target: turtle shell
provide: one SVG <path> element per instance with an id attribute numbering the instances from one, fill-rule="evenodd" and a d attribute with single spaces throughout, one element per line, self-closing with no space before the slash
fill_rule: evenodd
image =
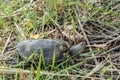
<path id="1" fill-rule="evenodd" d="M 19 42 L 16 46 L 16 50 L 21 57 L 27 60 L 31 55 L 34 51 L 35 52 L 34 56 L 35 57 L 31 59 L 35 60 L 39 60 L 39 56 L 42 52 L 44 57 L 44 58 L 46 62 L 51 62 L 53 58 L 54 52 L 56 55 L 56 60 L 61 57 L 62 60 L 63 54 L 63 53 L 67 52 L 69 49 L 69 45 L 66 41 L 62 40 L 52 39 L 32 39 L 30 40 L 26 40 Z"/>

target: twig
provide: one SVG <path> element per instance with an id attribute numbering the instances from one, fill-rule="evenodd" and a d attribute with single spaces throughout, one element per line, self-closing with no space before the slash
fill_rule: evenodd
<path id="1" fill-rule="evenodd" d="M 26 39 L 26 38 L 22 29 L 22 28 L 19 27 L 15 21 L 14 24 L 16 27 L 22 38 Z"/>
<path id="2" fill-rule="evenodd" d="M 120 45 L 119 45 L 115 47 L 106 51 L 106 52 L 101 53 L 100 56 L 101 56 L 110 52 L 120 47 Z M 105 45 L 107 45 L 112 42 L 117 40 L 120 39 L 120 36 L 118 36 L 118 37 L 111 40 L 105 43 Z"/>
<path id="3" fill-rule="evenodd" d="M 101 23 L 101 25 L 100 24 L 96 24 L 92 22 L 89 22 L 92 24 L 99 27 L 100 29 L 100 30 L 97 34 L 98 34 L 104 31 L 108 32 L 112 34 L 113 34 L 115 33 L 107 29 L 109 26 L 106 26 L 105 29 L 102 25 L 106 25 Z M 96 22 L 95 20 L 94 22 Z M 97 20 L 97 22 L 98 22 L 98 21 Z M 96 35 L 96 36 L 97 36 L 98 35 Z"/>
<path id="4" fill-rule="evenodd" d="M 16 52 L 16 50 L 11 50 L 13 51 L 9 51 L 5 53 L 0 55 L 0 59 L 1 61 L 4 60 L 6 59 L 12 55 L 14 55 Z M 4 59 L 4 58 L 5 58 L 5 59 Z"/>
<path id="5" fill-rule="evenodd" d="M 87 43 L 87 45 L 90 45 L 90 43 L 85 32 L 81 23 L 78 15 L 76 11 L 75 12 L 75 13 L 77 17 L 78 22 L 82 31 Z M 97 66 L 98 63 L 96 58 L 94 58 L 95 63 Z M 92 51 L 92 49 L 93 48 L 89 47 L 89 50 Z M 77 10 L 79 10 L 77 6 L 76 5 Z M 94 57 L 94 54 L 91 55 Z M 85 22 L 84 23 L 85 25 Z"/>
<path id="6" fill-rule="evenodd" d="M 77 17 L 78 22 L 80 26 L 80 30 L 81 29 L 84 36 L 88 45 L 90 45 L 90 43 L 84 30 L 80 20 L 78 15 L 76 11 L 75 12 L 75 13 Z M 90 47 L 89 46 L 89 50 L 92 51 L 92 48 Z M 85 25 L 85 22 L 84 23 Z"/>
<path id="7" fill-rule="evenodd" d="M 89 60 L 95 58 L 101 58 L 105 56 L 95 56 L 93 57 L 88 57 L 79 59 L 75 59 L 76 61 L 80 61 Z"/>
<path id="8" fill-rule="evenodd" d="M 85 78 L 90 76 L 99 70 L 104 67 L 104 65 L 108 62 L 104 61 L 100 63 L 96 66 L 96 67 L 87 74 L 86 75 L 82 80 L 83 80 L 87 79 Z"/>
<path id="9" fill-rule="evenodd" d="M 41 38 L 43 38 L 48 35 L 56 31 L 56 29 L 54 29 L 48 32 L 44 32 L 40 37 Z"/>
<path id="10" fill-rule="evenodd" d="M 62 37 L 63 39 L 63 35 L 59 27 L 61 26 L 55 21 L 51 18 L 51 19 L 55 24 L 57 29 Z"/>
<path id="11" fill-rule="evenodd" d="M 106 52 L 101 53 L 100 56 L 104 55 L 118 48 L 120 48 L 120 45 L 119 45 L 115 47 L 106 51 Z"/>
<path id="12" fill-rule="evenodd" d="M 0 74 L 17 74 L 15 73 L 20 74 L 20 72 L 23 72 L 25 74 L 30 74 L 32 72 L 28 70 L 16 69 L 11 69 L 5 68 L 1 68 L 0 70 Z M 84 78 L 85 76 L 76 75 L 66 74 L 57 74 L 53 72 L 43 71 L 39 72 L 42 74 L 40 75 L 47 75 L 51 76 L 49 75 L 56 76 L 62 76 L 66 77 L 64 76 L 69 77 L 76 77 L 76 78 L 80 77 Z M 101 78 L 91 77 L 85 77 L 88 78 L 94 79 L 101 80 Z M 36 74 L 37 72 L 38 71 L 33 72 Z"/>
<path id="13" fill-rule="evenodd" d="M 117 37 L 105 43 L 107 45 L 112 42 L 118 40 L 116 39 L 120 39 L 120 36 Z"/>
<path id="14" fill-rule="evenodd" d="M 115 71 L 120 73 L 120 70 L 116 69 L 108 69 L 106 70 L 114 72 Z"/>
<path id="15" fill-rule="evenodd" d="M 7 46 L 10 40 L 10 38 L 12 33 L 10 33 L 8 38 L 6 42 L 2 52 L 0 53 L 3 54 L 4 53 Z"/>

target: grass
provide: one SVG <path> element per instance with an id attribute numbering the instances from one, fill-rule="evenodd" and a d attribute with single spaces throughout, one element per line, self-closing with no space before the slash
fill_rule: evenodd
<path id="1" fill-rule="evenodd" d="M 18 42 L 22 40 L 33 38 L 44 38 L 61 39 L 67 41 L 71 46 L 76 44 L 82 41 L 86 41 L 86 47 L 83 53 L 82 53 L 77 56 L 73 57 L 69 56 L 66 60 L 60 63 L 59 64 L 55 63 L 55 59 L 56 55 L 52 56 L 54 57 L 52 63 L 53 64 L 44 64 L 44 60 L 43 62 L 44 66 L 41 66 L 42 63 L 41 60 L 38 62 L 38 66 L 33 67 L 33 64 L 26 68 L 26 66 L 15 68 L 9 68 L 10 64 L 5 63 L 10 61 L 0 61 L 0 80 L 5 80 L 9 79 L 12 80 L 16 80 L 20 79 L 25 80 L 29 79 L 34 80 L 53 80 L 68 80 L 66 79 L 75 80 L 79 79 L 77 80 L 91 79 L 95 79 L 104 80 L 102 79 L 111 80 L 117 80 L 116 76 L 118 76 L 118 80 L 119 80 L 119 61 L 120 63 L 119 56 L 119 45 L 120 15 L 120 11 L 119 7 L 120 1 L 114 0 L 109 0 L 97 2 L 96 0 L 26 0 L 0 0 L 0 53 L 4 52 L 4 53 L 8 52 L 14 48 L 17 43 Z M 72 66 L 69 62 L 71 58 L 76 61 L 75 62 Z M 1 55 L 3 54 L 0 54 L 0 58 L 2 59 Z M 81 37 L 80 36 L 84 36 L 84 39 Z M 72 26 L 72 29 L 70 29 L 70 26 Z M 30 59 L 33 56 L 31 55 Z M 105 55 L 100 55 L 103 54 Z"/>

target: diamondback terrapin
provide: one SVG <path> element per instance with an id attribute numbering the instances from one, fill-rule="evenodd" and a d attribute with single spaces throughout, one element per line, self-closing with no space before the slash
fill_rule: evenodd
<path id="1" fill-rule="evenodd" d="M 50 63 L 48 62 L 52 62 L 53 57 L 54 53 L 56 57 L 55 56 L 56 60 L 55 58 L 56 61 L 62 59 L 63 59 L 64 55 L 63 57 L 63 53 L 65 53 L 69 51 L 69 47 L 70 47 L 68 43 L 66 41 L 53 39 L 34 39 L 30 40 L 25 40 L 20 42 L 16 45 L 16 49 L 18 53 L 22 59 L 28 60 L 28 59 L 33 53 L 34 55 L 32 59 L 33 60 L 39 60 L 39 55 L 42 53 L 44 57 L 45 62 Z"/>

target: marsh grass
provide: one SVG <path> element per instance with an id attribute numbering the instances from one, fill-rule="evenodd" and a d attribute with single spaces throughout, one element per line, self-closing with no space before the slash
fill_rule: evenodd
<path id="1" fill-rule="evenodd" d="M 9 74 L 7 74 L 8 73 L 10 71 L 6 69 L 7 73 L 1 73 L 0 78 L 0 80 L 16 80 L 21 79 L 28 80 L 53 80 L 78 80 L 76 79 L 81 80 L 86 78 L 89 79 L 94 79 L 104 80 L 102 79 L 110 80 L 114 79 L 119 80 L 120 78 L 118 78 L 114 77 L 119 75 L 119 58 L 115 55 L 119 56 L 119 51 L 113 48 L 119 45 L 116 44 L 120 44 L 116 41 L 110 43 L 105 49 L 101 48 L 94 47 L 94 43 L 95 44 L 104 44 L 115 38 L 119 36 L 119 32 L 120 28 L 119 29 L 120 21 L 120 5 L 119 7 L 120 1 L 116 0 L 111 0 L 101 1 L 97 2 L 96 0 L 0 0 L 0 52 L 4 51 L 6 52 L 10 50 L 15 46 L 17 42 L 26 39 L 34 38 L 29 36 L 36 34 L 40 36 L 36 38 L 50 38 L 54 39 L 57 38 L 65 40 L 69 42 L 71 41 L 65 37 L 61 33 L 66 30 L 64 28 L 68 26 L 68 25 L 72 25 L 72 29 L 73 33 L 74 31 L 79 33 L 79 35 L 82 35 L 87 38 L 85 38 L 87 43 L 87 47 L 84 51 L 84 52 L 76 56 L 72 57 L 67 57 L 65 60 L 58 64 L 55 63 L 56 58 L 55 60 L 56 55 L 55 54 L 56 50 L 54 50 L 54 52 L 53 59 L 51 64 L 45 64 L 44 58 L 42 54 L 40 54 L 38 65 L 35 65 L 35 62 L 25 69 L 25 60 L 22 61 L 23 66 L 19 68 L 23 70 L 28 70 L 31 72 L 28 74 L 23 71 L 19 73 L 12 74 L 14 73 L 14 71 Z M 3 66 L 8 68 L 6 64 L 6 67 L 4 62 L 0 61 L 0 70 L 1 68 L 1 71 Z M 13 34 L 10 36 L 10 40 L 8 43 L 6 47 L 5 46 L 8 37 L 11 32 Z M 70 63 L 69 63 L 71 59 L 75 59 L 75 63 L 71 65 Z M 34 56 L 34 52 L 29 58 L 28 61 Z M 76 43 L 76 40 L 74 40 L 74 41 L 70 43 Z M 22 65 L 20 63 L 15 66 L 20 65 Z M 42 36 L 39 34 L 43 33 L 43 35 Z M 99 56 L 104 53 L 105 55 Z M 89 47 L 91 44 L 93 47 Z M 52 30 L 56 30 L 52 32 L 51 33 Z M 42 71 L 46 71 L 44 72 L 42 74 Z M 96 64 L 95 62 L 97 62 L 97 66 Z M 3 68 L 3 72 L 5 72 L 4 70 Z M 42 52 L 41 48 L 40 51 Z"/>

